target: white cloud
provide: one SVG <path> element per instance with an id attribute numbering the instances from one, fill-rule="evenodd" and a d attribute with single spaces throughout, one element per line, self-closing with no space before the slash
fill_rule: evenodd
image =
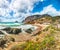
<path id="1" fill-rule="evenodd" d="M 49 5 L 45 7 L 44 7 L 42 11 L 34 13 L 29 14 L 31 15 L 35 15 L 38 14 L 39 15 L 48 14 L 52 16 L 60 16 L 60 10 L 58 11 L 52 6 L 54 5 Z"/>
<path id="2" fill-rule="evenodd" d="M 12 18 L 12 20 L 13 22 L 16 18 L 18 18 L 19 16 L 19 20 L 21 16 L 22 18 L 23 16 L 26 17 L 26 15 L 30 15 L 30 13 L 33 9 L 34 7 L 34 3 L 41 1 L 42 2 L 44 0 L 11 0 L 11 2 L 10 2 L 7 0 L 0 0 L 0 16 L 2 16 L 6 17 L 6 18 L 3 19 L 5 19 L 4 22 L 6 19 L 7 18 L 9 19 L 6 20 L 11 21 L 9 18 L 11 18 Z M 12 17 L 10 13 L 11 11 L 15 12 L 13 14 L 13 15 Z M 13 18 L 15 18 L 14 20 Z M 3 18 L 3 17 L 2 17 L 2 18 Z"/>
<path id="3" fill-rule="evenodd" d="M 34 7 L 34 3 L 41 1 L 40 2 L 43 2 L 44 0 L 12 0 L 10 3 L 8 0 L 0 0 L 0 17 L 2 16 L 4 16 L 1 18 L 0 19 L 2 19 L 2 21 L 15 21 L 18 20 L 19 21 L 23 20 L 24 18 L 26 18 L 27 16 L 29 16 L 29 15 L 33 15 L 33 14 L 49 14 L 53 16 L 60 15 L 60 11 L 57 11 L 52 5 L 49 5 L 43 8 L 43 10 L 41 12 L 31 13 L 32 10 L 33 10 Z M 13 11 L 13 16 L 11 16 L 11 14 L 10 14 Z M 3 18 L 4 17 L 4 18 Z"/>
<path id="4" fill-rule="evenodd" d="M 60 11 L 58 11 L 51 5 L 48 6 L 43 8 L 44 9 L 40 12 L 38 13 L 43 14 L 48 14 L 54 16 L 60 15 Z"/>

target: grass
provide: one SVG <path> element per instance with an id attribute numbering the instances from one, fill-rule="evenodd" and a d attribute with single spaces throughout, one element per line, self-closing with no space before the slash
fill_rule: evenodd
<path id="1" fill-rule="evenodd" d="M 49 36 L 46 36 L 44 40 L 41 42 L 34 42 L 30 41 L 23 43 L 25 44 L 19 45 L 19 44 L 11 48 L 11 50 L 40 50 L 49 49 L 54 46 L 55 42 L 55 41 L 54 37 L 47 35 Z"/>
<path id="2" fill-rule="evenodd" d="M 36 39 L 37 42 L 27 41 L 23 44 L 21 45 L 22 44 L 18 44 L 12 47 L 10 50 L 58 50 L 54 48 L 56 48 L 55 45 L 56 47 L 56 42 L 57 42 L 54 36 L 56 36 L 54 35 L 58 33 L 56 32 L 60 30 L 60 29 L 55 28 L 53 25 L 51 25 L 46 28 L 46 29 L 39 33 L 41 34 L 46 34 L 46 32 L 50 33 L 46 35 L 48 36 L 45 36 L 42 42 L 39 42 L 39 37 L 37 38 Z M 42 36 L 41 38 L 43 38 Z M 44 32 L 45 33 L 43 33 L 43 32 Z M 57 44 L 57 46 L 58 46 L 58 45 Z"/>

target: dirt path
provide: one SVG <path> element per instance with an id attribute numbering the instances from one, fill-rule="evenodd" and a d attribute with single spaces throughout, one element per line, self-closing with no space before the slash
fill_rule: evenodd
<path id="1" fill-rule="evenodd" d="M 25 42 L 13 42 L 9 44 L 7 48 L 4 48 L 4 50 L 10 50 L 11 48 L 12 47 L 18 44 L 23 44 Z"/>

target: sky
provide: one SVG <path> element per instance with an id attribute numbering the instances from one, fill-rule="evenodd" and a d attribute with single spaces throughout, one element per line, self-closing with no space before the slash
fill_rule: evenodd
<path id="1" fill-rule="evenodd" d="M 0 0 L 0 22 L 13 22 L 17 21 L 20 22 L 24 20 L 27 16 L 39 14 L 39 15 L 48 14 L 52 16 L 55 16 L 60 15 L 60 0 Z"/>

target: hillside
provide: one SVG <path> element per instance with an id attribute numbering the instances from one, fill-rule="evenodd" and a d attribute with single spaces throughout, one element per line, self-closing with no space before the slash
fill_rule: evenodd
<path id="1" fill-rule="evenodd" d="M 45 15 L 35 15 L 29 16 L 23 21 L 25 24 L 29 24 L 40 23 L 40 24 L 44 23 L 48 23 L 53 24 L 51 23 L 55 24 L 60 23 L 60 16 L 51 16 L 47 14 L 43 14 Z"/>
<path id="2" fill-rule="evenodd" d="M 30 40 L 23 42 L 23 44 L 21 43 L 17 43 L 16 45 L 16 43 L 11 45 L 8 49 L 11 50 L 60 50 L 60 29 L 55 28 L 53 25 L 51 25 L 45 28 L 45 29 L 40 32 L 39 33 L 38 35 L 34 35 Z"/>
<path id="3" fill-rule="evenodd" d="M 60 50 L 60 16 L 54 16 L 54 17 L 47 14 L 43 14 L 45 15 L 36 15 L 28 16 L 23 22 L 26 24 L 22 25 L 24 27 L 18 27 L 14 28 L 10 27 L 7 27 L 3 29 L 0 29 L 0 34 L 5 34 L 5 33 L 8 35 L 4 35 L 2 39 L 1 37 L 0 44 L 0 50 Z M 57 24 L 59 24 L 58 28 L 57 25 Z M 28 25 L 30 26 L 27 26 Z"/>

